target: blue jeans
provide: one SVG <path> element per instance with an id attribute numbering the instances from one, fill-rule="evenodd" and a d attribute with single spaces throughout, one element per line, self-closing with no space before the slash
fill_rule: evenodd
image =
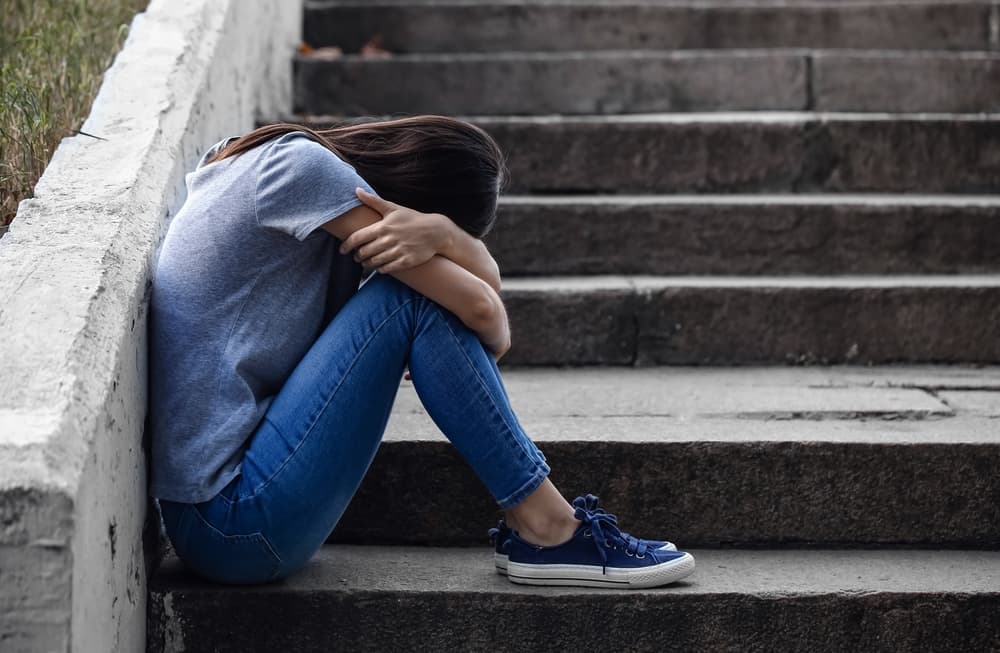
<path id="1" fill-rule="evenodd" d="M 415 390 L 432 419 L 480 478 L 502 509 L 512 507 L 536 489 L 550 472 L 544 457 L 526 435 L 511 408 L 495 362 L 474 333 L 449 312 L 390 276 L 375 274 L 327 326 L 277 394 L 252 437 L 242 462 L 241 473 L 211 500 L 195 504 L 160 501 L 165 528 L 179 558 L 198 575 L 223 583 L 259 583 L 284 577 L 301 568 L 328 538 L 361 482 L 379 446 L 405 367 L 409 366 Z"/>

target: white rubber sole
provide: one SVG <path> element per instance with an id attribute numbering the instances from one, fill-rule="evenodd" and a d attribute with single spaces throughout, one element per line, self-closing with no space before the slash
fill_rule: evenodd
<path id="1" fill-rule="evenodd" d="M 507 575 L 508 561 L 508 555 L 497 553 L 495 551 L 494 556 L 495 567 L 498 574 L 503 575 Z M 664 546 L 660 548 L 670 551 L 677 551 L 676 546 L 672 543 L 668 543 Z"/>
<path id="2" fill-rule="evenodd" d="M 608 568 L 605 573 L 601 566 L 585 565 L 538 565 L 519 563 L 507 561 L 507 578 L 512 582 L 520 584 L 555 586 L 576 586 L 633 589 L 648 588 L 669 584 L 685 578 L 695 570 L 695 560 L 688 552 L 681 557 L 660 564 L 645 567 L 624 569 L 618 568 Z"/>

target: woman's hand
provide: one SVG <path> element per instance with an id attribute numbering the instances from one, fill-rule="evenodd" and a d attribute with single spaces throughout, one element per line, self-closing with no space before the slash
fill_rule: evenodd
<path id="1" fill-rule="evenodd" d="M 381 215 L 383 220 L 352 233 L 341 245 L 340 252 L 346 254 L 353 251 L 355 260 L 367 268 L 374 269 L 383 274 L 409 269 L 425 263 L 446 247 L 450 232 L 448 228 L 450 221 L 446 216 L 419 212 L 385 200 L 358 188 L 356 194 L 363 203 Z"/>

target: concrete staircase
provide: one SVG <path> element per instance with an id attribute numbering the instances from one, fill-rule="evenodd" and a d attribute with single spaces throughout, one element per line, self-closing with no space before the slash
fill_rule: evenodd
<path id="1" fill-rule="evenodd" d="M 485 532 L 496 517 L 492 500 L 424 413 L 410 384 L 404 381 L 383 447 L 331 543 L 302 573 L 277 585 L 223 588 L 200 583 L 169 558 L 150 584 L 149 651 L 562 651 L 597 647 L 628 651 L 1000 651 L 1000 367 L 1000 199 L 1000 118 L 1000 11 L 993 2 L 788 0 L 588 0 L 374 0 L 306 2 L 305 41 L 344 48 L 340 59 L 296 58 L 296 112 L 317 123 L 348 115 L 432 112 L 469 116 L 494 134 L 508 154 L 514 183 L 489 244 L 501 264 L 515 344 L 505 362 L 508 391 L 524 425 L 542 447 L 565 494 L 597 493 L 631 533 L 668 537 L 696 554 L 699 569 L 687 581 L 663 589 L 631 592 L 519 587 L 494 574 Z M 393 56 L 376 59 L 355 54 L 376 33 Z"/>

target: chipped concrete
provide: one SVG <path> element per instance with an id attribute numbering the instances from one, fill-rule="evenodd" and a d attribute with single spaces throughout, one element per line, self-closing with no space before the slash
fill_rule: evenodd
<path id="1" fill-rule="evenodd" d="M 1000 418 L 1000 389 L 992 391 L 978 390 L 940 392 L 936 395 L 954 410 L 966 412 L 990 418 Z"/>
<path id="2" fill-rule="evenodd" d="M 0 369 L 0 635 L 5 651 L 136 651 L 144 649 L 146 606 L 145 580 L 151 552 L 143 549 L 143 529 L 147 514 L 145 458 L 142 439 L 146 397 L 146 304 L 151 264 L 165 225 L 183 199 L 183 175 L 213 141 L 251 128 L 256 119 L 286 112 L 290 99 L 289 59 L 299 35 L 299 4 L 267 0 L 200 0 L 182 3 L 156 0 L 134 20 L 127 43 L 110 70 L 82 130 L 102 138 L 65 138 L 36 188 L 36 197 L 21 204 L 16 220 L 0 242 L 0 330 L 5 334 Z"/>
<path id="3" fill-rule="evenodd" d="M 892 414 L 919 416 L 944 416 L 954 414 L 948 406 L 920 389 L 878 388 L 841 386 L 811 387 L 807 380 L 823 378 L 823 375 L 810 375 L 807 370 L 774 379 L 770 370 L 657 368 L 647 369 L 614 369 L 586 368 L 578 371 L 518 370 L 505 374 L 508 390 L 521 415 L 596 417 L 638 417 L 673 416 L 679 419 L 703 418 L 778 417 L 794 414 L 824 416 L 839 420 L 841 415 L 877 416 Z M 414 393 L 402 391 L 397 402 L 397 411 L 422 410 Z M 827 373 L 826 378 L 837 378 L 837 373 Z"/>
<path id="4" fill-rule="evenodd" d="M 702 368 L 686 367 L 634 368 L 514 369 L 504 372 L 504 384 L 520 420 L 538 442 L 614 440 L 620 442 L 770 442 L 907 443 L 1000 443 L 993 424 L 983 418 L 1000 411 L 1000 367 L 888 367 L 774 368 Z M 431 440 L 444 439 L 417 398 L 411 382 L 403 382 L 384 438 L 389 441 Z M 961 391 L 969 387 L 991 389 L 979 391 Z"/>

